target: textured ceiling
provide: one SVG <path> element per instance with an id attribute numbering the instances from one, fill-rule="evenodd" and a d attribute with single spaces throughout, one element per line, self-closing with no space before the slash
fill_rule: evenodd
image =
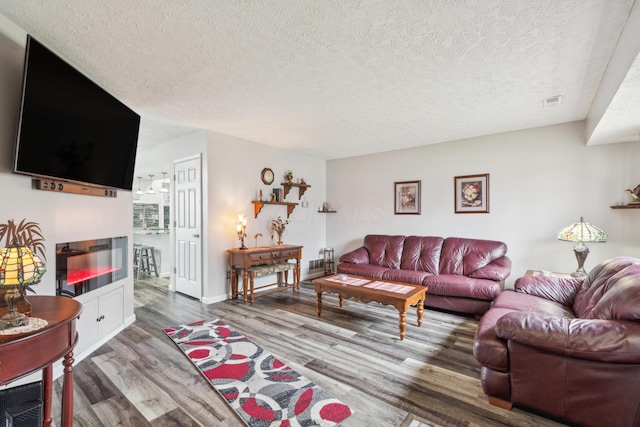
<path id="1" fill-rule="evenodd" d="M 203 128 L 327 159 L 346 157 L 585 119 L 632 7 L 634 0 L 547 0 L 525 1 L 501 0 L 366 0 L 350 1 L 284 0 L 186 1 L 164 0 L 0 0 L 0 13 L 110 91 L 143 117 L 140 146 L 162 143 L 193 128 Z M 599 131 L 609 143 L 621 127 L 636 139 L 640 130 L 638 74 L 631 71 L 623 84 L 635 91 L 635 97 L 620 89 L 611 104 L 621 112 L 605 114 L 590 143 L 597 143 Z M 561 105 L 543 109 L 543 98 L 562 95 Z M 600 131 L 605 124 L 615 122 L 609 130 Z"/>

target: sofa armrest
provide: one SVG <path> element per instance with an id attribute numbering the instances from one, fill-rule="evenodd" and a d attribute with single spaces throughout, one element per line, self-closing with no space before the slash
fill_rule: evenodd
<path id="1" fill-rule="evenodd" d="M 369 253 L 365 247 L 360 247 L 360 248 L 344 254 L 339 258 L 340 262 L 356 264 L 369 264 Z"/>
<path id="2" fill-rule="evenodd" d="M 517 342 L 550 353 L 572 358 L 601 362 L 637 364 L 640 359 L 640 322 L 594 319 L 576 319 L 552 317 L 526 312 L 512 312 L 503 316 L 496 322 L 495 331 L 500 338 Z"/>
<path id="3" fill-rule="evenodd" d="M 517 279 L 514 286 L 516 291 L 539 297 L 559 303 L 569 307 L 573 306 L 574 299 L 582 284 L 584 277 L 565 277 L 543 276 L 525 276 Z"/>
<path id="4" fill-rule="evenodd" d="M 508 278 L 511 272 L 511 260 L 506 256 L 504 256 L 495 260 L 483 267 L 476 270 L 469 274 L 469 277 L 492 280 L 502 282 Z"/>

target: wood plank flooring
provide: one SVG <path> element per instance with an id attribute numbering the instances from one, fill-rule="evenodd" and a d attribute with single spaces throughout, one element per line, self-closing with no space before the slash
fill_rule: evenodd
<path id="1" fill-rule="evenodd" d="M 135 304 L 136 322 L 74 367 L 75 427 L 121 426 L 242 426 L 242 422 L 186 358 L 164 334 L 163 328 L 202 319 L 220 318 L 352 408 L 356 412 L 341 425 L 346 427 L 543 426 L 562 426 L 556 422 L 518 408 L 507 411 L 488 405 L 480 383 L 480 368 L 472 354 L 472 344 L 477 322 L 471 317 L 425 309 L 423 327 L 417 327 L 415 310 L 407 314 L 406 338 L 400 342 L 398 335 L 398 313 L 393 307 L 349 301 L 340 309 L 337 295 L 323 294 L 323 317 L 317 317 L 314 292 L 311 283 L 303 282 L 300 291 L 288 291 L 259 298 L 252 304 L 230 301 L 207 305 L 180 294 L 167 291 L 168 280 L 146 277 L 135 282 Z M 62 380 L 55 382 L 54 424 L 58 426 Z"/>

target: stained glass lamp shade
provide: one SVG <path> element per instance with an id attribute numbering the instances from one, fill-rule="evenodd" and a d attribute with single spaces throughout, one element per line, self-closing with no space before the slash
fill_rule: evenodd
<path id="1" fill-rule="evenodd" d="M 0 288 L 6 289 L 4 298 L 9 310 L 8 313 L 0 318 L 0 329 L 5 329 L 29 324 L 27 316 L 17 311 L 17 302 L 20 297 L 20 289 L 30 285 L 39 283 L 40 279 L 47 269 L 41 261 L 28 247 L 20 246 L 15 239 L 11 245 L 0 250 Z"/>
<path id="2" fill-rule="evenodd" d="M 557 234 L 557 239 L 565 241 L 569 241 L 579 243 L 574 247 L 574 251 L 578 264 L 578 269 L 570 275 L 576 277 L 587 276 L 583 266 L 589 252 L 588 248 L 583 242 L 606 242 L 607 238 L 607 235 L 604 231 L 590 223 L 584 221 L 582 216 L 579 221 L 572 224 L 559 230 Z"/>

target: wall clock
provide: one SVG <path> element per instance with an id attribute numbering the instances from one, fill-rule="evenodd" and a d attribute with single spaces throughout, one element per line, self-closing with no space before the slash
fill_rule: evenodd
<path id="1" fill-rule="evenodd" d="M 269 185 L 273 184 L 274 179 L 274 175 L 273 171 L 269 168 L 264 168 L 261 173 L 261 178 L 264 184 Z"/>

